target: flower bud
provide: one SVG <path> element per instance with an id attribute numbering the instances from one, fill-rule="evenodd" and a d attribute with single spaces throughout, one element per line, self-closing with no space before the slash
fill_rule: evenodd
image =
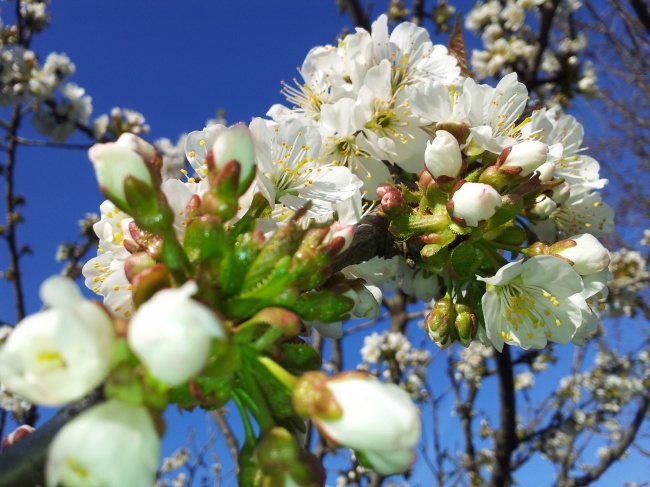
<path id="1" fill-rule="evenodd" d="M 610 255 L 606 248 L 599 242 L 597 238 L 590 234 L 580 234 L 564 240 L 557 242 L 551 246 L 551 250 L 554 255 L 563 257 L 569 260 L 576 272 L 582 276 L 586 276 L 597 273 L 609 267 L 610 259 Z"/>
<path id="2" fill-rule="evenodd" d="M 210 308 L 190 298 L 197 292 L 198 286 L 194 281 L 189 281 L 179 288 L 162 290 L 158 292 L 138 309 L 130 323 L 128 334 L 129 346 L 146 366 L 153 377 L 170 385 L 181 384 L 200 371 L 205 365 L 210 356 L 213 339 L 226 340 L 226 329 Z"/>
<path id="3" fill-rule="evenodd" d="M 529 218 L 539 220 L 544 220 L 548 218 L 557 208 L 556 203 L 549 197 L 544 194 L 539 194 L 536 198 L 534 206 L 526 211 L 526 214 Z"/>
<path id="4" fill-rule="evenodd" d="M 142 157 L 146 162 L 151 162 L 156 158 L 157 152 L 155 147 L 146 141 L 130 132 L 125 132 L 117 139 L 116 144 L 129 149 Z"/>
<path id="5" fill-rule="evenodd" d="M 237 194 L 242 195 L 250 185 L 255 175 L 255 157 L 253 141 L 249 128 L 245 124 L 239 123 L 220 133 L 217 137 L 212 147 L 212 152 L 216 167 L 221 170 L 229 161 L 236 160 L 240 166 L 240 180 Z"/>
<path id="6" fill-rule="evenodd" d="M 454 341 L 454 337 L 455 331 L 454 326 L 456 318 L 456 311 L 450 298 L 446 296 L 436 302 L 433 308 L 425 318 L 425 329 L 431 338 L 440 348 L 445 349 Z"/>
<path id="7" fill-rule="evenodd" d="M 358 373 L 347 373 L 329 379 L 325 376 L 318 385 L 326 390 L 329 400 L 338 405 L 340 414 L 332 416 L 319 414 L 317 410 L 313 410 L 312 417 L 319 431 L 327 438 L 337 444 L 346 446 L 359 452 L 359 458 L 365 459 L 371 468 L 384 475 L 388 475 L 405 471 L 415 460 L 414 448 L 420 437 L 420 420 L 418 411 L 405 391 L 394 384 L 385 384 L 366 374 Z M 298 396 L 310 393 L 309 388 L 299 387 L 301 377 L 294 392 L 294 404 Z"/>
<path id="8" fill-rule="evenodd" d="M 530 175 L 543 164 L 545 163 L 548 155 L 548 146 L 541 142 L 533 140 L 528 140 L 507 148 L 502 151 L 497 161 L 497 166 L 504 167 L 521 168 L 520 176 L 523 177 Z"/>
<path id="9" fill-rule="evenodd" d="M 350 246 L 354 237 L 355 230 L 354 226 L 335 223 L 331 225 L 328 233 L 323 241 L 325 248 L 332 256 L 338 256 L 344 253 Z"/>
<path id="10" fill-rule="evenodd" d="M 128 213 L 133 214 L 132 207 L 128 204 L 125 192 L 124 184 L 127 177 L 132 177 L 153 188 L 154 183 L 150 170 L 142 156 L 131 148 L 131 144 L 126 142 L 120 143 L 113 143 L 95 144 L 89 150 L 88 155 L 94 166 L 97 180 L 103 193 L 117 206 Z"/>
<path id="11" fill-rule="evenodd" d="M 40 290 L 41 297 L 49 309 L 27 317 L 20 322 L 9 336 L 0 353 L 0 377 L 9 390 L 22 396 L 31 402 L 54 406 L 81 398 L 101 383 L 107 374 L 114 349 L 115 336 L 111 318 L 100 306 L 83 298 L 77 287 L 70 279 L 55 275 L 44 282 Z"/>
<path id="12" fill-rule="evenodd" d="M 477 335 L 478 329 L 478 323 L 477 318 L 472 309 L 468 306 L 464 304 L 456 304 L 454 307 L 457 314 L 454 324 L 457 334 L 458 340 L 463 346 L 467 348 Z"/>
<path id="13" fill-rule="evenodd" d="M 457 140 L 453 135 L 446 131 L 442 130 L 438 130 L 434 139 L 428 142 L 424 155 L 425 162 L 427 169 L 437 181 L 442 177 L 452 180 L 459 176 L 463 164 L 460 148 Z"/>
<path id="14" fill-rule="evenodd" d="M 13 431 L 8 435 L 2 439 L 2 450 L 14 445 L 18 441 L 34 432 L 35 428 L 29 425 L 22 425 Z"/>
<path id="15" fill-rule="evenodd" d="M 540 182 L 544 183 L 548 182 L 552 180 L 554 176 L 556 165 L 552 162 L 546 162 L 536 169 Z"/>
<path id="16" fill-rule="evenodd" d="M 378 194 L 381 198 L 380 207 L 380 213 L 386 216 L 397 216 L 409 213 L 410 211 L 408 204 L 401 191 L 392 187 L 383 187 L 378 189 Z M 385 189 L 385 191 L 379 191 Z"/>
<path id="17" fill-rule="evenodd" d="M 128 485 L 139 486 L 153 485 L 160 455 L 160 442 L 153 420 L 145 408 L 112 400 L 93 407 L 82 413 L 63 427 L 56 436 L 50 446 L 46 466 L 47 487 L 60 486 L 64 487 L 98 485 L 109 487 L 123 487 L 127 478 Z"/>
<path id="18" fill-rule="evenodd" d="M 463 220 L 457 223 L 463 223 L 468 226 L 475 227 L 495 214 L 496 210 L 502 205 L 502 200 L 501 196 L 493 187 L 486 184 L 466 182 L 455 191 L 448 205 L 448 210 L 453 218 Z"/>

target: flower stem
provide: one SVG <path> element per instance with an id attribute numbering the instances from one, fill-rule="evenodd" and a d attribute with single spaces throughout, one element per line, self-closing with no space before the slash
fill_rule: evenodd
<path id="1" fill-rule="evenodd" d="M 265 356 L 259 356 L 258 361 L 276 378 L 284 385 L 287 389 L 292 390 L 298 378 L 294 376 L 276 362 L 270 358 Z"/>
<path id="2" fill-rule="evenodd" d="M 245 443 L 250 444 L 254 444 L 256 440 L 255 434 L 252 425 L 246 408 L 244 405 L 242 400 L 239 396 L 238 392 L 235 389 L 232 394 L 232 399 L 240 413 L 244 429 L 245 437 Z"/>
<path id="3" fill-rule="evenodd" d="M 186 254 L 177 237 L 172 226 L 163 233 L 163 260 L 168 267 L 173 278 L 177 285 L 183 284 L 187 279 L 187 277 L 193 275 L 193 269 Z"/>

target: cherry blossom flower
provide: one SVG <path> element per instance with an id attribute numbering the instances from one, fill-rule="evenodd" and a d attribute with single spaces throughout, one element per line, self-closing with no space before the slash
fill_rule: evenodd
<path id="1" fill-rule="evenodd" d="M 317 129 L 305 125 L 298 120 L 290 120 L 280 124 L 275 130 L 271 131 L 264 120 L 257 118 L 250 124 L 256 148 L 256 160 L 259 168 L 257 175 L 258 186 L 271 205 L 279 203 L 294 212 L 312 202 L 307 214 L 316 218 L 328 218 L 333 214 L 335 204 L 352 198 L 356 195 L 361 182 L 347 167 L 331 164 L 320 164 L 318 156 L 320 151 L 321 137 Z"/>
<path id="2" fill-rule="evenodd" d="M 414 448 L 420 437 L 420 420 L 418 411 L 407 393 L 394 384 L 385 384 L 370 376 L 351 373 L 347 375 L 343 374 L 328 381 L 326 386 L 343 412 L 339 419 L 314 418 L 318 428 L 331 440 L 338 444 L 347 446 L 362 454 L 373 469 L 384 475 L 403 472 L 416 460 Z"/>
<path id="3" fill-rule="evenodd" d="M 226 336 L 226 330 L 213 311 L 206 306 L 190 298 L 199 289 L 195 281 L 189 281 L 179 288 L 162 290 L 140 306 L 130 323 L 128 333 L 128 344 L 147 367 L 152 376 L 170 385 L 177 385 L 184 382 L 197 373 L 203 368 L 211 353 L 213 339 L 224 340 Z"/>
<path id="4" fill-rule="evenodd" d="M 487 337 L 495 348 L 501 352 L 505 343 L 525 348 L 543 348 L 547 342 L 566 343 L 570 341 L 583 323 L 583 313 L 589 313 L 585 299 L 570 299 L 575 295 L 583 292 L 584 284 L 578 273 L 566 262 L 552 256 L 542 255 L 523 261 L 512 262 L 499 269 L 495 276 L 487 278 L 476 277 L 486 283 L 486 291 L 482 299 Z"/>
<path id="5" fill-rule="evenodd" d="M 128 478 L 128 485 L 146 486 L 153 485 L 160 454 L 160 441 L 152 418 L 144 407 L 111 400 L 93 407 L 82 413 L 63 427 L 56 436 L 50 446 L 46 466 L 47 487 L 71 487 L 83 485 L 100 485 L 108 487 L 123 487 Z"/>
<path id="6" fill-rule="evenodd" d="M 0 377 L 7 388 L 33 402 L 53 406 L 62 404 L 82 397 L 100 384 L 108 372 L 109 363 L 112 358 L 115 338 L 111 318 L 100 306 L 83 298 L 79 290 L 71 280 L 55 275 L 44 282 L 40 290 L 42 301 L 51 308 L 23 319 L 11 334 L 0 352 Z"/>
<path id="7" fill-rule="evenodd" d="M 500 194 L 491 186 L 481 183 L 477 183 L 465 182 L 453 195 L 451 201 L 453 204 L 453 217 L 462 219 L 466 225 L 473 227 L 478 226 L 479 222 L 486 220 L 495 214 L 497 208 L 501 206 L 502 202 Z"/>

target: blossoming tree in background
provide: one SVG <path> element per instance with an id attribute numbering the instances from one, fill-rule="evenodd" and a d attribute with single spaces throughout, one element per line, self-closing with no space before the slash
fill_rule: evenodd
<path id="1" fill-rule="evenodd" d="M 380 485 L 388 475 L 414 476 L 443 485 L 511 485 L 528 462 L 542 456 L 555 467 L 557 486 L 587 485 L 597 480 L 639 440 L 650 403 L 647 388 L 649 356 L 642 343 L 622 353 L 609 343 L 603 314 L 644 312 L 645 262 L 632 251 L 611 254 L 600 241 L 614 231 L 614 211 L 600 196 L 605 184 L 598 161 L 585 153 L 583 125 L 566 111 L 577 95 L 597 96 L 595 68 L 580 57 L 587 43 L 573 31 L 580 5 L 569 2 L 490 2 L 477 4 L 466 16 L 466 28 L 481 32 L 483 48 L 473 51 L 470 73 L 461 26 L 457 23 L 446 46 L 435 44 L 421 24 L 427 14 L 439 30 L 449 31 L 454 7 L 441 2 L 426 12 L 424 2 L 414 2 L 412 14 L 398 1 L 371 23 L 358 2 L 339 2 L 360 27 L 334 44 L 309 49 L 295 84 L 283 86 L 289 105 L 277 104 L 247 125 L 215 122 L 186 135 L 181 158 L 168 142 L 154 146 L 139 136 L 148 131 L 140 114 L 117 110 L 88 126 L 91 104 L 81 88 L 63 82 L 75 69 L 66 57 L 50 54 L 42 66 L 30 48 L 31 37 L 47 25 L 46 1 L 17 2 L 15 25 L 3 26 L 3 104 L 11 108 L 4 167 L 8 218 L 3 230 L 12 265 L 4 275 L 14 286 L 19 322 L 6 330 L 0 357 L 4 419 L 9 406 L 25 424 L 5 439 L 0 471 L 1 485 L 167 485 L 174 469 L 173 485 L 192 485 L 187 450 L 160 465 L 160 438 L 165 432 L 163 413 L 170 407 L 212 411 L 233 452 L 239 485 L 325 485 L 330 456 L 339 449 L 351 452 L 328 478 L 340 485 Z M 30 116 L 35 128 L 57 144 L 79 129 L 97 141 L 88 151 L 105 201 L 98 222 L 84 222 L 85 243 L 64 248 L 67 276 L 50 277 L 39 289 L 46 310 L 24 317 L 16 229 L 20 221 L 13 185 L 16 145 L 32 143 L 17 136 L 21 120 Z M 576 345 L 573 363 L 556 389 L 537 394 L 534 379 L 550 369 L 570 342 Z M 348 336 L 368 329 L 357 369 L 343 370 L 341 363 Z M 32 431 L 35 404 L 65 406 L 49 425 Z M 226 407 L 240 418 L 244 435 L 237 439 L 220 412 Z M 454 411 L 458 435 L 447 443 L 439 424 Z M 99 300 L 86 300 L 71 279 L 81 266 L 84 284 Z M 567 28 L 571 34 L 556 46 L 550 33 Z M 97 257 L 85 258 L 95 235 L 98 241 Z M 498 390 L 498 414 L 490 390 Z"/>

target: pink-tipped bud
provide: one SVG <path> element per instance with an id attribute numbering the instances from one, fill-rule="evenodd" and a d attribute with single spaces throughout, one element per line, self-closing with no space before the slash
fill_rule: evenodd
<path id="1" fill-rule="evenodd" d="M 502 151 L 497 161 L 497 165 L 501 168 L 521 168 L 520 176 L 524 177 L 528 176 L 546 162 L 548 154 L 548 146 L 541 142 L 532 140 L 528 140 L 507 148 Z"/>
<path id="2" fill-rule="evenodd" d="M 8 435 L 2 439 L 2 450 L 14 445 L 18 441 L 27 436 L 35 431 L 35 428 L 29 425 L 22 425 Z"/>
<path id="3" fill-rule="evenodd" d="M 336 223 L 332 224 L 328 233 L 324 240 L 326 248 L 336 249 L 335 255 L 339 255 L 346 251 L 350 246 L 354 237 L 355 230 L 354 226 Z"/>
<path id="4" fill-rule="evenodd" d="M 452 216 L 455 220 L 462 219 L 467 226 L 475 227 L 495 214 L 496 210 L 502 205 L 502 200 L 501 196 L 493 187 L 486 184 L 466 182 L 455 191 L 448 207 Z"/>

